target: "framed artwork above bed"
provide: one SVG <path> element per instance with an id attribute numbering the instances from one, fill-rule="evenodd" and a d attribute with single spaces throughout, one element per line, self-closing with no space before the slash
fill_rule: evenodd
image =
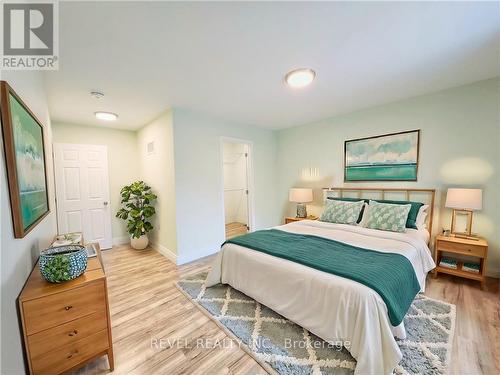
<path id="1" fill-rule="evenodd" d="M 45 155 L 43 131 L 43 127 L 41 123 L 9 85 L 4 81 L 0 81 L 0 107 L 5 159 L 8 181 L 14 234 L 14 238 L 22 238 L 38 224 L 49 212 Z"/>
<path id="2" fill-rule="evenodd" d="M 345 141 L 344 150 L 344 182 L 369 181 L 417 181 L 419 153 L 419 140 L 420 130 L 412 130 L 403 132 L 350 140 Z"/>

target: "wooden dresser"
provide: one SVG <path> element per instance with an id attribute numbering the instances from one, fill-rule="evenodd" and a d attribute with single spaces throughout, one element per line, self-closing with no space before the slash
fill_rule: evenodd
<path id="1" fill-rule="evenodd" d="M 19 297 L 19 303 L 27 357 L 31 374 L 57 374 L 66 373 L 81 366 L 95 358 L 107 354 L 111 372 L 114 368 L 114 364 L 106 278 L 99 249 L 97 244 L 98 256 L 88 259 L 88 266 L 85 273 L 76 279 L 60 284 L 53 284 L 43 280 L 37 263 L 30 275 Z"/>

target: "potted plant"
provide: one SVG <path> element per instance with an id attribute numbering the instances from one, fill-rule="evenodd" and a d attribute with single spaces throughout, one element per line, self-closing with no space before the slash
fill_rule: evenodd
<path id="1" fill-rule="evenodd" d="M 153 229 L 153 225 L 147 220 L 155 214 L 155 209 L 151 203 L 158 198 L 151 190 L 151 187 L 147 185 L 142 181 L 136 181 L 129 185 L 122 188 L 120 192 L 122 208 L 117 212 L 116 217 L 127 220 L 127 230 L 131 237 L 131 246 L 138 250 L 146 248 L 149 242 L 147 233 Z"/>

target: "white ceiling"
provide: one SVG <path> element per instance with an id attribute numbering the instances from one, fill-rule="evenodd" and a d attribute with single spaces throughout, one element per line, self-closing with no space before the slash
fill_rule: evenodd
<path id="1" fill-rule="evenodd" d="M 169 107 L 182 107 L 217 116 L 224 119 L 276 129 L 307 123 L 334 115 L 464 84 L 500 75 L 500 2 L 435 3 L 431 2 L 409 3 L 296 3 L 258 3 L 60 2 L 60 70 L 46 73 L 50 110 L 53 121 L 137 129 Z M 317 72 L 316 80 L 307 89 L 293 90 L 283 84 L 285 72 L 298 67 L 310 67 Z M 96 120 L 93 114 L 97 109 L 119 113 L 119 120 L 111 125 Z M 90 97 L 89 91 L 102 90 L 106 96 L 98 101 Z"/>

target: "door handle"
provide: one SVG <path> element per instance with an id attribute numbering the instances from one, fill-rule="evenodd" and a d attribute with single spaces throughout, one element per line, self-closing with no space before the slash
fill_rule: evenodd
<path id="1" fill-rule="evenodd" d="M 105 206 L 109 205 L 108 204 L 108 201 L 104 201 L 103 204 Z"/>

